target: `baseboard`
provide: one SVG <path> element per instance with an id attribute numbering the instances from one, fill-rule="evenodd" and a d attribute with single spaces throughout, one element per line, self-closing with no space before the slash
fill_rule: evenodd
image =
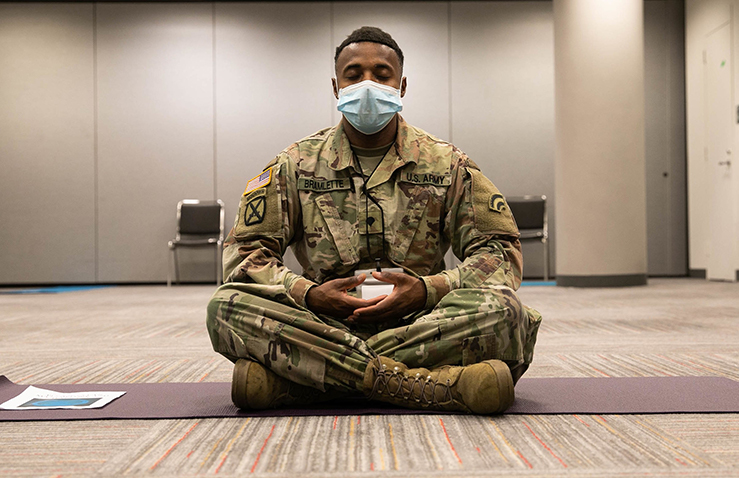
<path id="1" fill-rule="evenodd" d="M 698 278 L 705 279 L 706 277 L 706 269 L 690 269 L 689 272 L 689 277 L 694 278 Z M 738 273 L 739 275 L 739 270 Z"/>
<path id="2" fill-rule="evenodd" d="M 557 286 L 574 287 L 618 287 L 639 286 L 647 284 L 647 274 L 625 274 L 623 275 L 558 275 L 556 280 Z"/>

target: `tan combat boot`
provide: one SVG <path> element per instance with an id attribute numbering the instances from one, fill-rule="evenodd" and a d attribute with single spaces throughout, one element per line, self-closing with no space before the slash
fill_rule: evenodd
<path id="1" fill-rule="evenodd" d="M 259 363 L 245 359 L 239 359 L 234 366 L 231 393 L 233 403 L 239 408 L 245 410 L 258 410 L 298 404 L 302 405 L 335 399 L 343 394 L 335 390 L 325 392 L 292 382 L 279 376 Z"/>
<path id="2" fill-rule="evenodd" d="M 430 370 L 422 368 L 412 369 L 387 357 L 381 356 L 371 362 L 365 372 L 363 384 L 366 393 L 370 399 L 386 402 L 408 408 L 441 411 L 460 411 L 468 413 L 483 414 L 502 413 L 514 402 L 514 385 L 508 365 L 499 360 L 489 360 L 467 366 L 443 366 Z"/>

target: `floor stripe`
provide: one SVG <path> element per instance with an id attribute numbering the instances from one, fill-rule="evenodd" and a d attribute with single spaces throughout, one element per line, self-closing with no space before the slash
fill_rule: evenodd
<path id="1" fill-rule="evenodd" d="M 524 425 L 529 431 L 550 454 L 554 457 L 561 463 L 563 467 L 568 468 L 567 464 L 558 456 L 552 451 L 550 447 L 546 445 L 546 444 L 531 428 L 525 421 L 521 421 Z"/>
<path id="2" fill-rule="evenodd" d="M 260 450 L 251 469 L 250 473 L 254 473 L 254 472 L 262 454 L 265 448 L 274 431 L 276 425 L 272 425 L 271 429 Z"/>
<path id="3" fill-rule="evenodd" d="M 391 449 L 393 457 L 394 463 L 394 468 L 396 471 L 399 469 L 398 464 L 398 460 L 395 446 L 392 425 L 391 423 L 388 423 L 390 440 Z"/>
<path id="4" fill-rule="evenodd" d="M 637 419 L 634 419 L 635 423 L 650 431 L 652 433 L 673 446 L 673 451 L 680 456 L 691 462 L 691 464 L 697 464 L 695 460 L 693 460 L 686 456 L 686 454 L 692 455 L 697 459 L 707 465 L 709 463 L 699 457 L 696 457 L 691 453 L 684 449 L 680 444 L 676 443 L 672 440 L 663 434 L 648 425 Z"/>
<path id="5" fill-rule="evenodd" d="M 528 463 L 518 450 L 514 448 L 511 444 L 506 438 L 505 436 L 497 425 L 492 418 L 489 418 L 490 423 L 492 424 L 503 441 L 508 447 L 512 452 L 516 452 L 528 465 Z M 530 465 L 529 463 L 529 467 L 531 467 Z"/>
<path id="6" fill-rule="evenodd" d="M 590 427 L 590 425 L 588 424 L 579 417 L 578 415 L 574 414 L 573 416 L 579 421 L 587 427 Z"/>
<path id="7" fill-rule="evenodd" d="M 443 421 L 441 417 L 440 416 L 439 421 L 440 423 L 445 437 L 454 455 L 460 464 L 461 465 L 462 465 L 462 461 L 458 454 L 457 453 L 454 446 L 451 441 Z"/>
<path id="8" fill-rule="evenodd" d="M 436 447 L 434 446 L 429 434 L 428 428 L 426 424 L 426 420 L 422 417 L 419 421 L 422 426 L 426 440 L 428 446 L 434 459 L 437 469 L 441 470 L 443 467 L 440 460 L 436 450 Z"/>
<path id="9" fill-rule="evenodd" d="M 200 468 L 202 469 L 205 465 L 211 456 L 220 444 L 224 437 L 220 437 L 215 443 L 209 452 L 205 457 L 201 463 Z"/>
<path id="10" fill-rule="evenodd" d="M 222 454 L 222 458 L 219 464 L 215 469 L 214 474 L 218 474 L 218 473 L 225 462 L 232 447 L 235 441 L 240 437 L 251 418 L 247 418 L 246 420 L 232 440 L 227 444 L 226 448 Z"/>
<path id="11" fill-rule="evenodd" d="M 129 472 L 135 465 L 142 461 L 145 457 L 149 455 L 150 452 L 163 442 L 168 439 L 171 434 L 174 433 L 174 429 L 170 429 L 158 440 L 151 446 L 137 459 L 127 468 L 124 474 Z"/>
<path id="12" fill-rule="evenodd" d="M 356 464 L 355 461 L 355 437 L 354 439 L 355 431 L 355 425 L 354 420 L 350 416 L 349 444 L 348 465 L 349 471 L 355 471 Z"/>
<path id="13" fill-rule="evenodd" d="M 529 461 L 524 457 L 520 451 L 521 450 L 515 450 L 518 455 L 525 463 L 528 467 L 528 468 L 532 469 L 533 467 Z"/>
<path id="14" fill-rule="evenodd" d="M 200 422 L 195 422 L 185 433 L 182 437 L 181 437 L 161 456 L 150 468 L 150 470 L 154 470 L 174 449 L 177 446 L 183 441 L 198 424 Z"/>
<path id="15" fill-rule="evenodd" d="M 502 452 L 488 432 L 484 429 L 483 431 L 489 440 L 503 460 L 507 463 L 509 462 L 509 461 Z"/>

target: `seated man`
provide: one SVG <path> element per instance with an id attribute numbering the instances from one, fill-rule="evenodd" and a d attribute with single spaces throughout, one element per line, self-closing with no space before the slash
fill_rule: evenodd
<path id="1" fill-rule="evenodd" d="M 236 221 L 224 249 L 224 284 L 214 294 L 208 306 L 207 327 L 214 349 L 235 363 L 231 397 L 239 408 L 254 409 L 309 403 L 359 392 L 372 399 L 412 408 L 500 414 L 514 401 L 514 384 L 530 365 L 541 315 L 522 305 L 514 291 L 521 284 L 522 260 L 517 227 L 503 196 L 462 151 L 407 123 L 398 115 L 406 88 L 402 52 L 390 35 L 372 26 L 355 30 L 336 50 L 333 91 L 343 116 L 339 125 L 318 132 L 288 147 L 266 166 L 263 173 L 247 182 Z M 290 245 L 304 271 L 301 277 L 282 265 L 282 256 Z M 356 290 L 366 279 L 386 284 L 391 291 L 371 298 L 372 285 Z M 462 264 L 445 270 L 444 256 L 450 245 Z M 371 275 L 354 273 L 372 268 Z"/>

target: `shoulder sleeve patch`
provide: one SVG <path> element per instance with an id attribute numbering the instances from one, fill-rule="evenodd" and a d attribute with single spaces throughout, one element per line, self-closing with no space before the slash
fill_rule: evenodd
<path id="1" fill-rule="evenodd" d="M 267 235 L 278 236 L 282 234 L 282 213 L 280 205 L 280 181 L 272 178 L 272 168 L 270 168 L 248 182 L 247 187 L 241 199 L 238 215 L 234 229 L 234 238 L 241 240 L 256 235 Z"/>
<path id="2" fill-rule="evenodd" d="M 490 198 L 489 205 L 490 209 L 496 212 L 501 213 L 508 208 L 506 201 L 502 194 L 498 193 L 493 193 Z"/>
<path id="3" fill-rule="evenodd" d="M 248 181 L 247 185 L 243 194 L 245 196 L 258 189 L 266 186 L 270 184 L 272 177 L 272 167 L 269 167 L 260 174 Z"/>
<path id="4" fill-rule="evenodd" d="M 486 232 L 511 235 L 518 235 L 519 232 L 512 214 L 503 196 L 491 181 L 480 171 L 472 168 L 467 168 L 472 178 L 472 190 L 475 227 L 481 232 Z"/>

